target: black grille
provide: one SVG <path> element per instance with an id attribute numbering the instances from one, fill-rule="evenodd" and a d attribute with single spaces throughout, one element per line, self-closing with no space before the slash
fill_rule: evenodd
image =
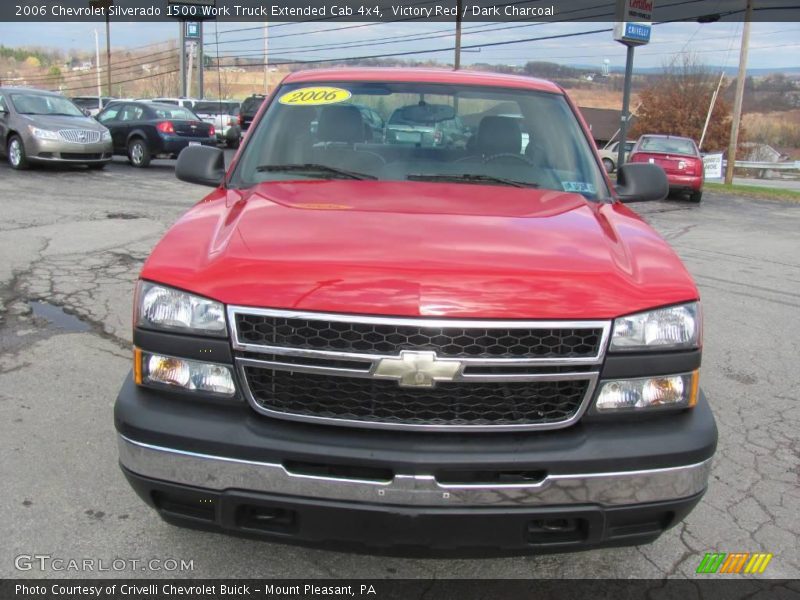
<path id="1" fill-rule="evenodd" d="M 589 380 L 525 382 L 463 382 L 441 383 L 431 389 L 402 388 L 394 381 L 315 375 L 246 366 L 244 370 L 253 397 L 260 406 L 269 410 L 297 415 L 405 425 L 440 425 L 459 426 L 552 424 L 565 421 L 576 414 L 587 391 Z"/>
<path id="2" fill-rule="evenodd" d="M 237 313 L 236 324 L 240 343 L 306 349 L 396 355 L 402 350 L 434 351 L 441 357 L 514 358 L 586 358 L 598 355 L 602 328 L 471 328 L 457 327 L 437 328 L 414 325 L 400 325 L 352 323 L 245 314 Z"/>

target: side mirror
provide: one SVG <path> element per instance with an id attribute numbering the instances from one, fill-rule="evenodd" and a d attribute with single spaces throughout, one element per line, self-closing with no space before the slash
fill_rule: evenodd
<path id="1" fill-rule="evenodd" d="M 669 186 L 666 174 L 662 168 L 657 165 L 648 163 L 628 163 L 618 169 L 616 191 L 621 202 L 625 203 L 663 200 L 669 194 Z"/>
<path id="2" fill-rule="evenodd" d="M 225 171 L 224 153 L 221 149 L 207 146 L 188 146 L 179 154 L 176 166 L 176 177 L 183 181 L 214 187 L 218 186 L 224 181 Z"/>

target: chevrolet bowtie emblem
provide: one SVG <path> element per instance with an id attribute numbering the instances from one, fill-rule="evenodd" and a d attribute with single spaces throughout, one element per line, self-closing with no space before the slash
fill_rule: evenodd
<path id="1" fill-rule="evenodd" d="M 382 358 L 372 375 L 377 378 L 386 378 L 398 380 L 400 386 L 407 387 L 420 387 L 431 388 L 435 386 L 436 382 L 453 381 L 461 369 L 461 361 L 449 359 L 438 359 L 435 352 L 409 351 L 401 351 L 399 358 Z"/>

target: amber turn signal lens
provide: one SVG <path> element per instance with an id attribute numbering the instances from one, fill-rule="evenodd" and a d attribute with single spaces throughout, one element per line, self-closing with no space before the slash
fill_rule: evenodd
<path id="1" fill-rule="evenodd" d="M 134 365 L 133 370 L 134 376 L 134 380 L 137 385 L 142 385 L 142 353 L 140 348 L 134 346 Z"/>

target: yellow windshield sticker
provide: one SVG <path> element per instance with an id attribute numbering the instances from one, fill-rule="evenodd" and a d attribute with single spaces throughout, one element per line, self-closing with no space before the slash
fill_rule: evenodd
<path id="1" fill-rule="evenodd" d="M 344 89 L 333 87 L 305 87 L 284 94 L 278 99 L 281 104 L 293 106 L 301 106 L 324 105 L 338 103 L 348 100 L 352 95 L 350 91 Z"/>

